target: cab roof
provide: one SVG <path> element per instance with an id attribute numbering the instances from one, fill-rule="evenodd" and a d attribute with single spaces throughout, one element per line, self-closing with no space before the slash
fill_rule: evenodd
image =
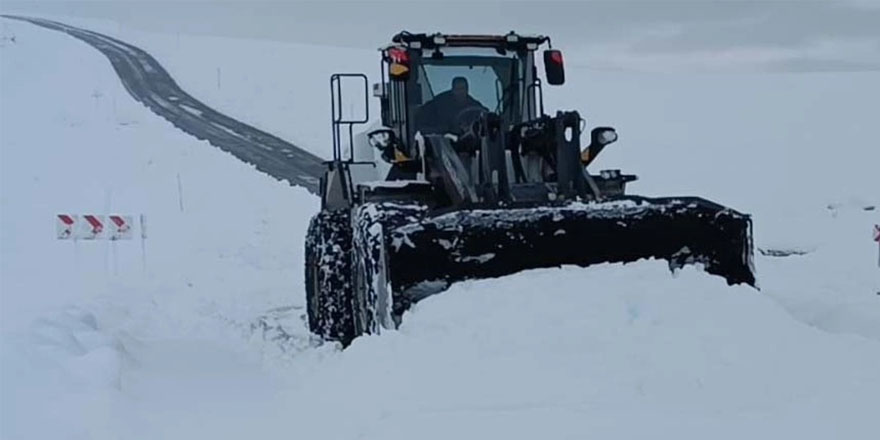
<path id="1" fill-rule="evenodd" d="M 411 48 L 433 49 L 443 47 L 483 47 L 512 50 L 536 50 L 540 45 L 550 42 L 550 37 L 538 35 L 519 35 L 512 31 L 503 35 L 482 35 L 448 34 L 437 33 L 431 34 L 402 31 L 391 38 L 394 45 L 401 45 Z"/>

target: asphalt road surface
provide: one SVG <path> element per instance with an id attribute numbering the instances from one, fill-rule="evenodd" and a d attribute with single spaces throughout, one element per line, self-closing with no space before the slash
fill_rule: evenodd
<path id="1" fill-rule="evenodd" d="M 281 139 L 236 120 L 212 109 L 183 91 L 163 67 L 148 53 L 132 45 L 98 33 L 52 21 L 38 18 L 2 15 L 7 18 L 26 21 L 42 27 L 66 33 L 89 44 L 107 56 L 127 91 L 137 100 L 184 132 L 232 154 L 239 159 L 280 180 L 286 180 L 292 185 L 304 187 L 314 194 L 318 194 L 319 180 L 324 171 L 323 159 Z"/>

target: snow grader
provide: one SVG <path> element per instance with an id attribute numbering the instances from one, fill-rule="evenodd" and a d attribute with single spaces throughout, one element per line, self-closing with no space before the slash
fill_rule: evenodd
<path id="1" fill-rule="evenodd" d="M 625 194 L 626 186 L 637 177 L 616 170 L 588 171 L 602 150 L 618 139 L 613 127 L 594 127 L 581 139 L 586 123 L 577 111 L 557 111 L 554 116 L 544 113 L 542 86 L 560 86 L 566 81 L 562 54 L 546 36 L 421 34 L 400 32 L 381 50 L 381 81 L 373 86 L 373 95 L 379 99 L 381 121 L 355 135 L 354 126 L 370 122 L 368 78 L 363 74 L 333 74 L 330 79 L 334 154 L 320 183 L 321 209 L 312 219 L 307 234 L 305 280 L 309 327 L 315 335 L 347 345 L 358 336 L 395 328 L 410 305 L 461 280 L 503 276 L 527 269 L 631 261 L 653 258 L 666 260 L 672 270 L 687 264 L 701 264 L 706 272 L 723 277 L 730 284 L 754 284 L 750 216 L 698 197 L 651 198 Z M 347 113 L 343 93 L 353 82 L 364 97 L 363 110 L 356 115 Z M 538 77 L 538 61 L 543 61 L 544 79 Z"/>

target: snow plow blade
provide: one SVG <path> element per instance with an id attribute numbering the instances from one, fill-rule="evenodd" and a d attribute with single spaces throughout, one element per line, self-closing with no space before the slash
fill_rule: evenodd
<path id="1" fill-rule="evenodd" d="M 657 198 L 625 197 L 613 201 L 593 203 L 574 203 L 526 208 L 467 209 L 421 218 L 410 208 L 392 204 L 382 204 L 383 227 L 387 250 L 387 278 L 394 293 L 395 313 L 408 302 L 444 289 L 454 282 L 469 279 L 497 277 L 528 269 L 572 265 L 585 266 L 608 262 L 629 262 L 647 258 L 666 259 L 673 270 L 687 264 L 700 263 L 708 273 L 724 277 L 729 284 L 755 284 L 752 261 L 751 221 L 749 216 L 699 198 Z"/>

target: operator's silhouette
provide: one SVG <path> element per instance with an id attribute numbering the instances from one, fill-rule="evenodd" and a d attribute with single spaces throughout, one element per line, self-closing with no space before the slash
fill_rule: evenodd
<path id="1" fill-rule="evenodd" d="M 468 80 L 461 76 L 453 78 L 451 89 L 437 95 L 432 99 L 421 106 L 416 113 L 416 128 L 424 134 L 443 134 L 448 133 L 461 134 L 464 124 L 471 122 L 481 113 L 489 111 L 480 102 L 469 95 Z"/>

